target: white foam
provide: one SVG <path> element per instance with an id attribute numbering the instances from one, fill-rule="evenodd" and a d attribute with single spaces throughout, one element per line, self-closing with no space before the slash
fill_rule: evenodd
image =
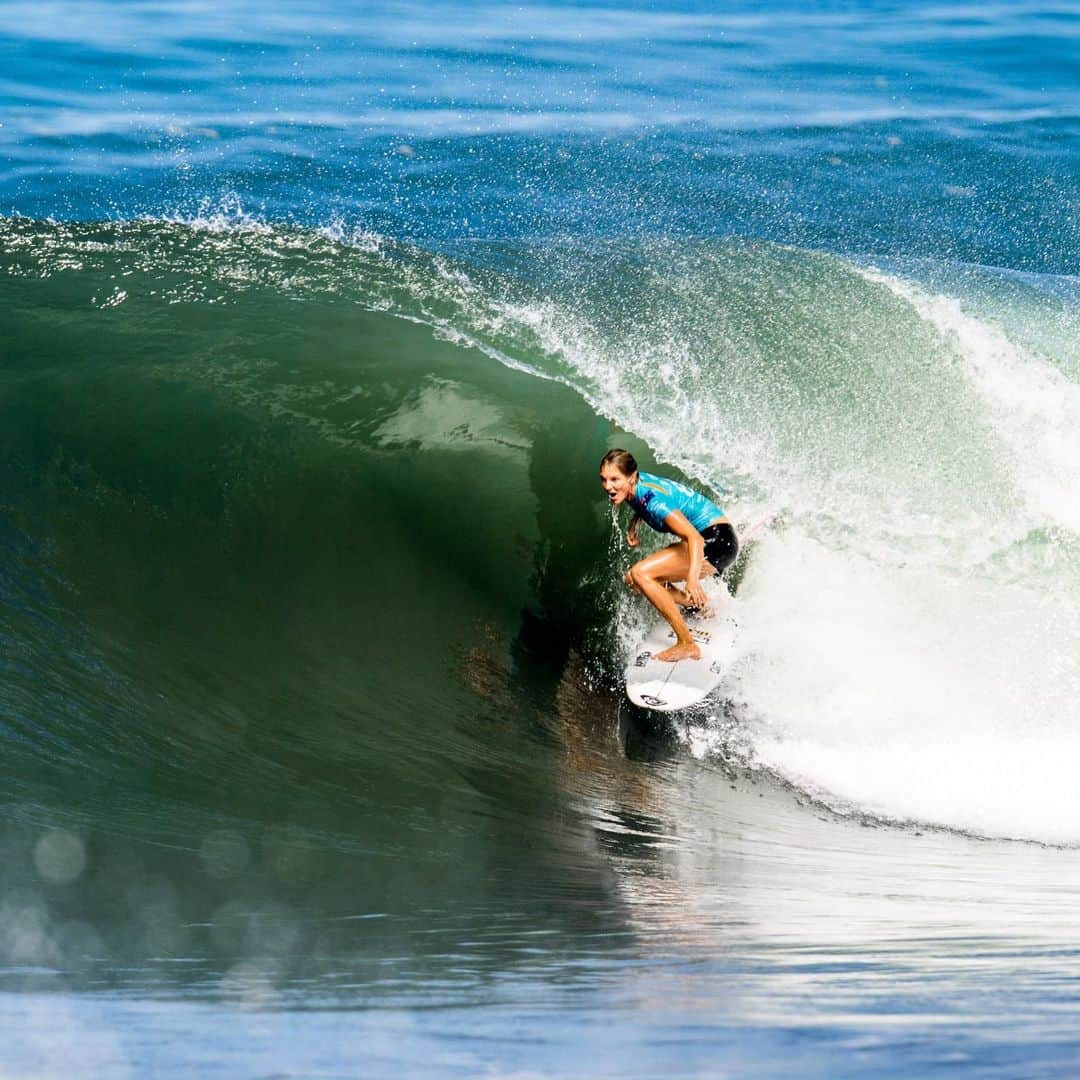
<path id="1" fill-rule="evenodd" d="M 245 210 L 241 196 L 237 193 L 229 192 L 216 199 L 205 198 L 201 200 L 197 211 L 190 214 L 166 214 L 160 219 L 168 223 L 185 225 L 196 231 L 221 234 L 231 234 L 242 233 L 264 235 L 274 235 L 276 231 L 273 225 L 257 215 Z"/>
<path id="2" fill-rule="evenodd" d="M 831 803 L 886 816 L 964 829 L 978 834 L 1080 844 L 1080 787 L 1074 782 L 1080 757 L 1080 668 L 1075 647 L 1080 631 L 1078 610 L 1031 589 L 978 578 L 886 567 L 850 553 L 835 551 L 804 535 L 763 539 L 743 588 L 743 663 L 730 690 L 742 702 L 753 730 L 756 760 Z"/>

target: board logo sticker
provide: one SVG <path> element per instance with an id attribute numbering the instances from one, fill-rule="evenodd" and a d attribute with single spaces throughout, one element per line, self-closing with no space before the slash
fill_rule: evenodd
<path id="1" fill-rule="evenodd" d="M 656 707 L 665 705 L 667 703 L 663 700 L 650 695 L 642 694 L 640 700 L 648 705 Z"/>
<path id="2" fill-rule="evenodd" d="M 635 660 L 634 665 L 636 667 L 645 667 L 652 656 L 651 652 L 645 651 L 638 655 Z"/>
<path id="3" fill-rule="evenodd" d="M 711 633 L 707 631 L 697 630 L 692 630 L 691 632 L 693 637 L 698 643 L 707 644 L 711 641 Z"/>

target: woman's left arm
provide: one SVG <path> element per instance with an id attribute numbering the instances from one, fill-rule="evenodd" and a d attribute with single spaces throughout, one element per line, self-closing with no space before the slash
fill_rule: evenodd
<path id="1" fill-rule="evenodd" d="M 704 560 L 704 540 L 699 531 L 692 525 L 681 511 L 672 511 L 664 520 L 664 524 L 676 535 L 687 542 L 689 561 L 685 590 L 692 603 L 703 607 L 708 601 L 699 581 L 701 570 Z"/>

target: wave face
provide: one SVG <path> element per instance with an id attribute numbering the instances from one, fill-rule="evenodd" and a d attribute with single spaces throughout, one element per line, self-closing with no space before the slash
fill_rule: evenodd
<path id="1" fill-rule="evenodd" d="M 971 272 L 942 285 L 902 272 L 759 242 L 656 242 L 514 246 L 473 265 L 383 241 L 243 224 L 42 225 L 15 220 L 3 232 L 14 360 L 5 373 L 10 564 L 9 637 L 40 642 L 41 655 L 27 662 L 15 729 L 32 744 L 66 738 L 40 710 L 109 719 L 99 741 L 83 733 L 73 754 L 98 753 L 163 709 L 179 733 L 222 687 L 241 728 L 273 700 L 306 700 L 317 684 L 332 715 L 365 714 L 383 732 L 390 716 L 429 714 L 432 727 L 463 706 L 449 669 L 488 638 L 562 656 L 580 651 L 599 683 L 615 683 L 621 659 L 603 512 L 594 493 L 594 459 L 622 430 L 686 475 L 722 493 L 743 522 L 777 512 L 781 521 L 762 534 L 742 581 L 746 646 L 729 688 L 753 744 L 749 759 L 838 807 L 1001 837 L 1080 843 L 1070 764 L 1077 755 L 1077 607 L 1061 601 L 1080 589 L 1075 317 L 1067 281 Z M 101 664 L 125 705 L 80 696 Z M 399 724 L 377 757 L 400 762 Z M 60 331 L 41 331 L 60 309 Z"/>
<path id="2" fill-rule="evenodd" d="M 600 888 L 575 823 L 549 829 L 553 699 L 570 649 L 593 626 L 603 587 L 579 588 L 579 578 L 605 560 L 607 525 L 593 474 L 608 428 L 565 385 L 506 366 L 443 328 L 458 280 L 444 265 L 370 242 L 350 247 L 318 235 L 259 228 L 209 230 L 171 224 L 51 225 L 15 220 L 2 226 L 6 361 L 2 377 L 5 679 L 0 703 L 10 849 L 19 854 L 5 893 L 4 958 L 22 981 L 86 969 L 82 956 L 112 958 L 104 979 L 156 986 L 186 969 L 147 970 L 146 957 L 212 957 L 207 983 L 216 993 L 241 956 L 260 957 L 255 983 L 361 963 L 407 987 L 431 977 L 423 957 L 446 949 L 411 947 L 432 903 L 451 921 L 505 910 L 515 926 L 544 924 L 554 880 L 586 898 Z M 361 916 L 404 920 L 369 942 Z M 481 962 L 499 971 L 504 953 L 492 949 Z M 489 807 L 508 777 L 515 794 Z M 253 973 L 240 962 L 236 985 L 247 986 Z"/>

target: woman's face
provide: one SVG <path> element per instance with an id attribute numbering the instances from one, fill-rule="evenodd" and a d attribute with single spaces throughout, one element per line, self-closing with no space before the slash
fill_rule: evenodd
<path id="1" fill-rule="evenodd" d="M 630 476 L 625 475 L 613 464 L 601 465 L 600 474 L 601 484 L 612 505 L 619 505 L 627 499 L 633 492 L 637 474 L 635 473 Z"/>

